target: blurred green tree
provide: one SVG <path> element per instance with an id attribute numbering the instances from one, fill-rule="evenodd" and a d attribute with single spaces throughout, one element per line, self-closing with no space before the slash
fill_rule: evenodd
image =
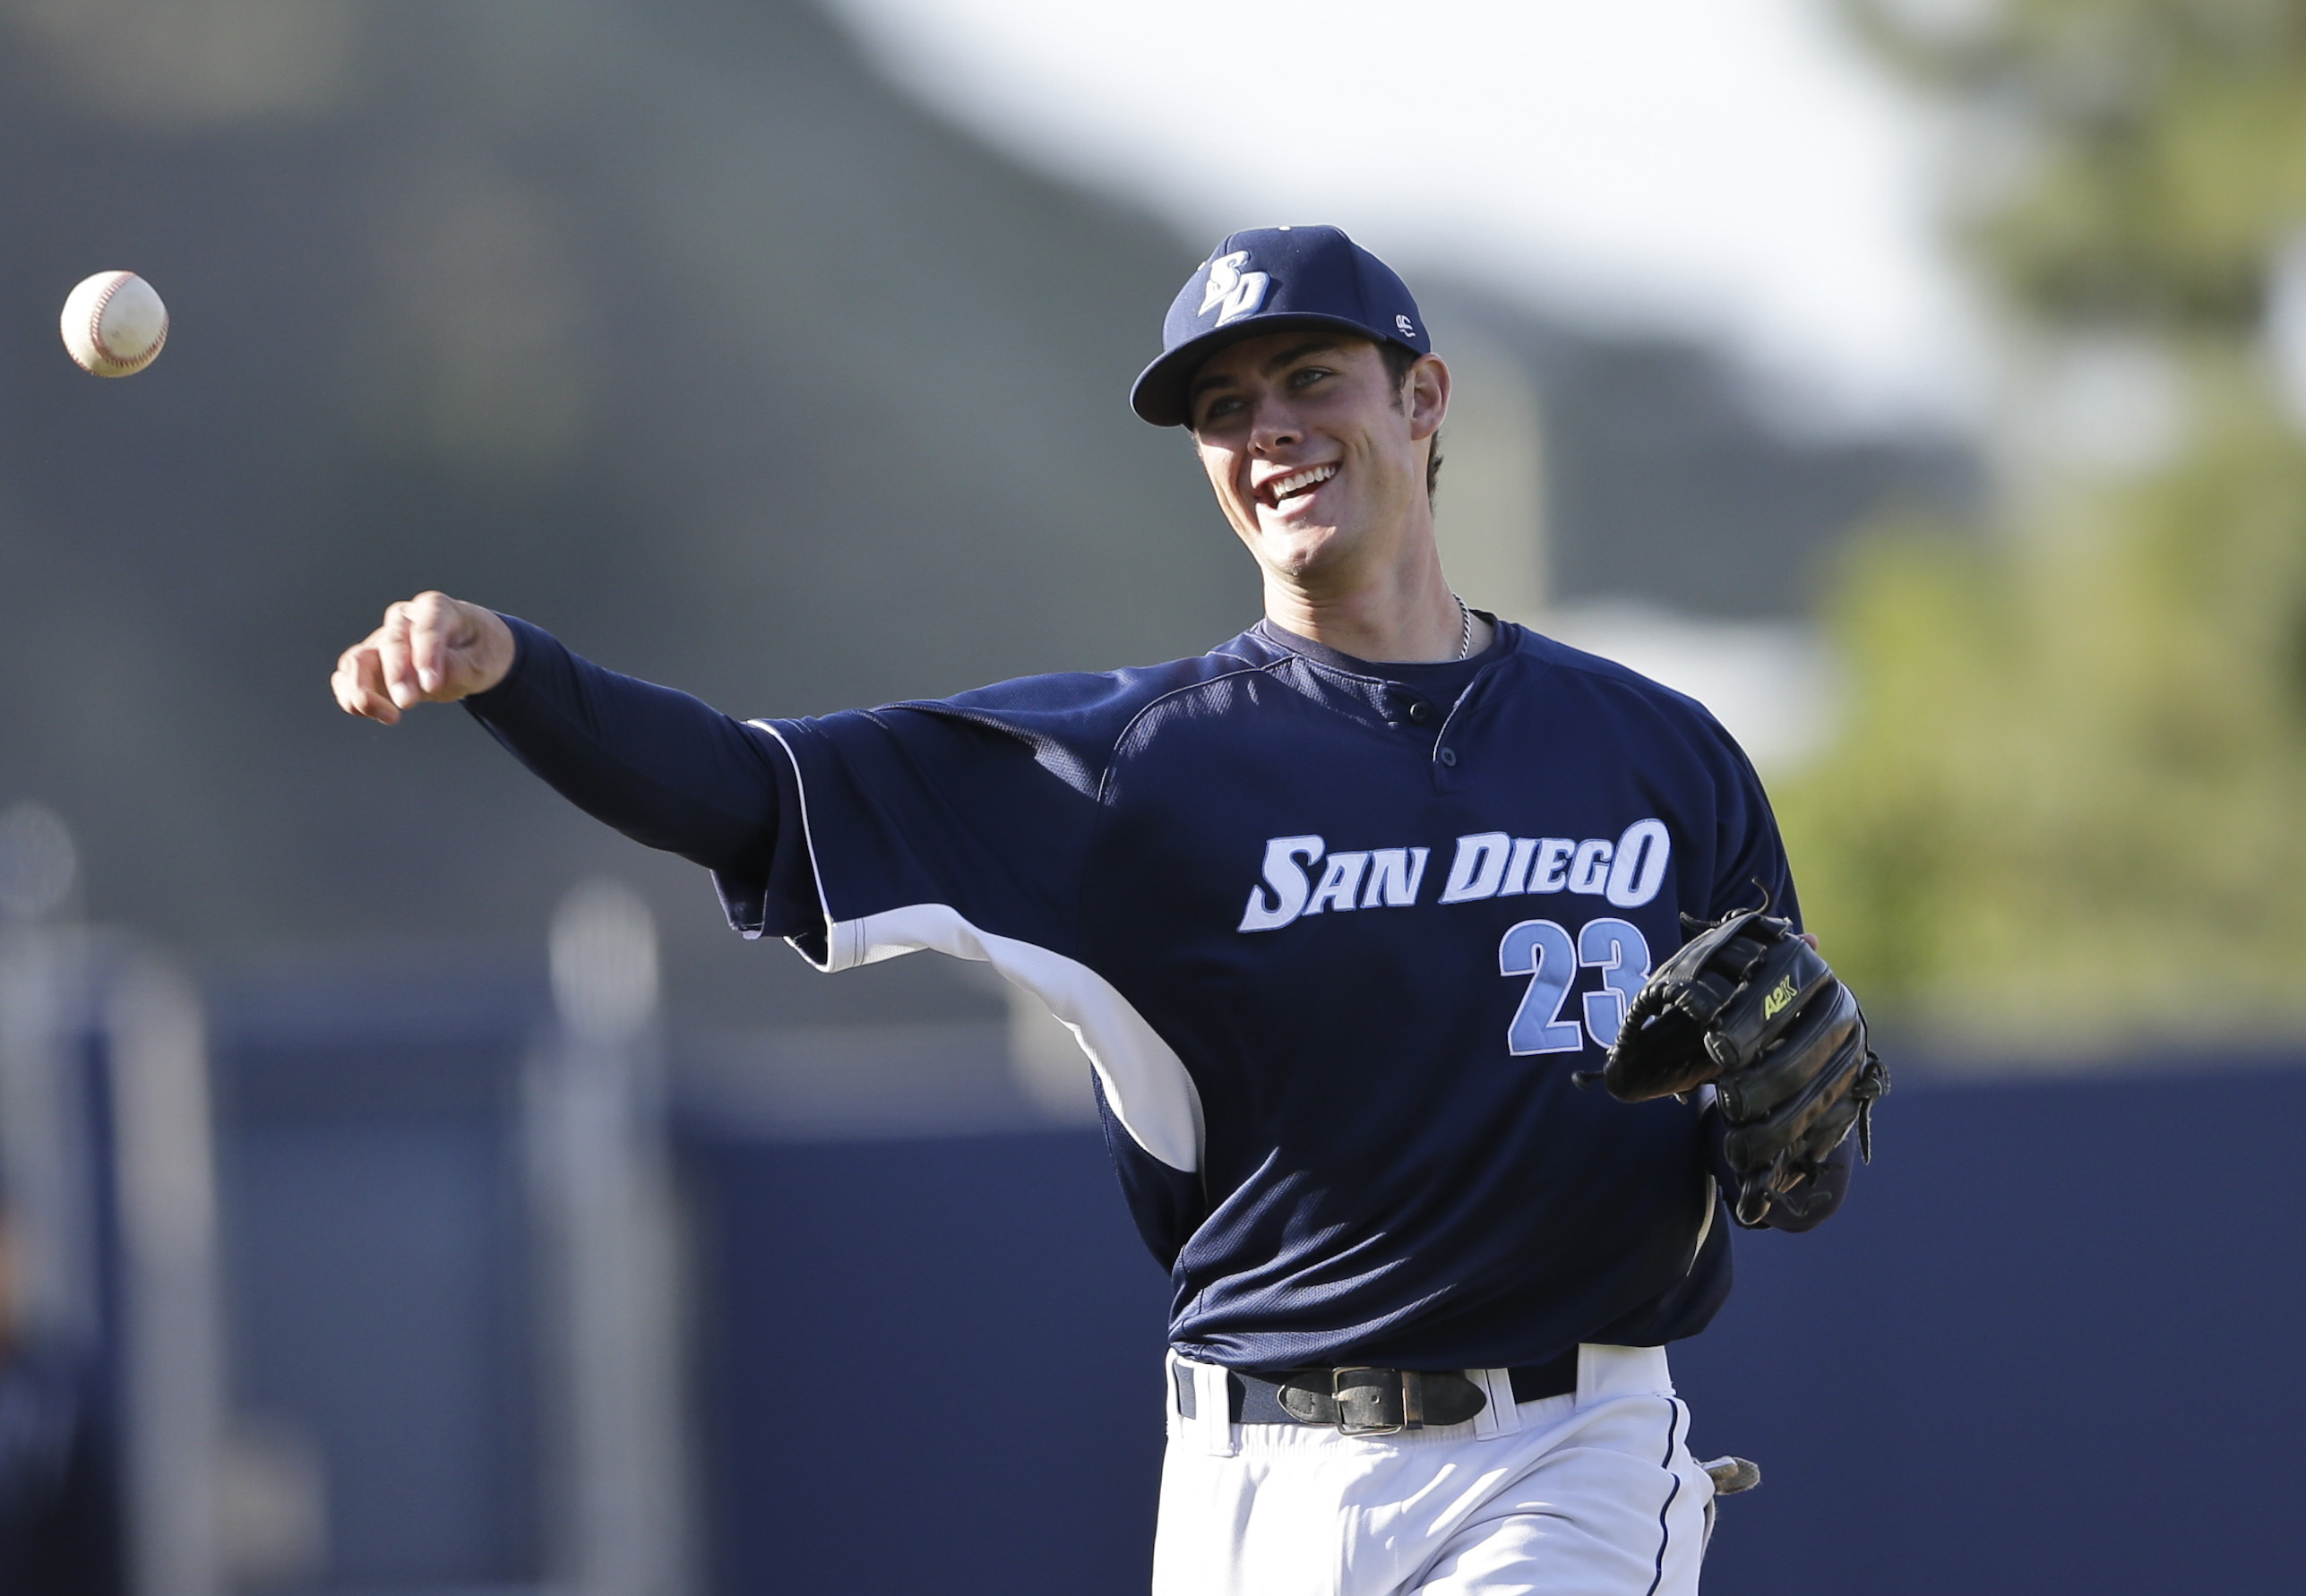
<path id="1" fill-rule="evenodd" d="M 2009 445 L 2003 508 L 1990 528 L 1889 525 L 1856 544 L 1828 614 L 1850 669 L 1847 718 L 1834 749 L 1777 794 L 1811 922 L 1855 985 L 1880 1008 L 1995 1047 L 2048 1053 L 2188 1038 L 2294 1035 L 2306 1023 L 2296 952 L 2306 946 L 2306 453 L 2280 402 L 2264 335 L 2276 266 L 2306 224 L 2306 0 L 2009 0 L 1960 8 L 1907 0 L 1845 0 L 1854 21 L 1890 62 L 1950 101 L 1971 134 L 1951 219 L 2007 322 L 2015 368 L 2054 366 L 2059 349 L 2113 343 L 2145 353 L 2167 379 L 2176 416 L 2164 447 L 2083 466 L 2023 442 Z M 2018 382 L 2006 434 L 2027 437 L 2029 390 Z"/>

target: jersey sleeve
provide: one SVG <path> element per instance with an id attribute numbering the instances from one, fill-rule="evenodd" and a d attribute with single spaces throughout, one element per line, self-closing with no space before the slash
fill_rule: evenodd
<path id="1" fill-rule="evenodd" d="M 1755 905 L 1766 895 L 1772 913 L 1790 920 L 1798 931 L 1803 923 L 1783 842 L 1759 776 L 1742 751 L 1723 733 L 1724 752 L 1730 765 L 1719 815 L 1718 869 L 1708 919 Z M 1814 1229 L 1838 1210 L 1846 1197 L 1855 1169 L 1855 1137 L 1852 1135 L 1832 1152 L 1800 1218 L 1776 1206 L 1758 1227 L 1796 1232 Z M 1735 1191 L 1738 1181 L 1721 1148 L 1726 1127 L 1717 1106 L 1706 1108 L 1702 1141 L 1708 1168 L 1723 1194 Z M 1734 1210 L 1725 1196 L 1725 1213 Z"/>
<path id="2" fill-rule="evenodd" d="M 930 917 L 949 917 L 985 936 L 1015 940 L 1072 957 L 1080 868 L 1099 814 L 1096 800 L 1037 763 L 1032 744 L 994 725 L 908 705 L 813 719 L 759 723 L 781 748 L 796 786 L 806 855 L 818 895 L 816 923 L 790 935 L 804 955 L 826 970 L 844 969 L 931 945 L 916 939 Z"/>
<path id="3" fill-rule="evenodd" d="M 1791 920 L 1797 931 L 1803 927 L 1800 907 L 1780 832 L 1759 777 L 1748 759 L 1725 732 L 1717 730 L 1716 872 L 1703 918 L 1713 919 L 1758 905 L 1766 897 L 1771 913 Z"/>
<path id="4" fill-rule="evenodd" d="M 788 939 L 818 968 L 837 971 L 923 949 L 988 963 L 1009 982 L 1038 998 L 1081 1041 L 1109 1114 L 1132 1142 L 1172 1171 L 1197 1169 L 1202 1137 L 1200 1097 L 1180 1057 L 1088 957 L 1083 946 L 1082 904 L 1093 876 L 1091 855 L 1106 820 L 1094 766 L 1080 746 L 951 705 L 918 705 L 845 713 L 819 719 L 761 723 L 784 751 L 794 777 L 810 876 L 820 896 L 815 923 Z"/>
<path id="5" fill-rule="evenodd" d="M 1703 715 L 1704 746 L 1711 769 L 1715 804 L 1714 869 L 1698 918 L 1712 920 L 1768 902 L 1771 913 L 1789 919 L 1797 931 L 1803 928 L 1801 911 L 1783 841 L 1760 779 L 1742 751 L 1709 715 Z M 1757 1227 L 1795 1231 L 1811 1230 L 1837 1211 L 1846 1196 L 1855 1165 L 1854 1138 L 1835 1150 L 1802 1217 L 1776 1207 Z M 1720 1214 L 1735 1219 L 1729 1197 L 1739 1183 L 1722 1150 L 1726 1126 L 1709 1095 L 1701 1120 L 1700 1147 L 1706 1167 L 1716 1181 Z"/>
<path id="6" fill-rule="evenodd" d="M 496 688 L 464 699 L 466 709 L 508 751 L 579 808 L 645 845 L 672 852 L 712 871 L 731 922 L 751 935 L 804 932 L 816 922 L 817 896 L 798 827 L 783 822 L 799 811 L 791 768 L 770 734 L 676 691 L 607 670 L 572 653 L 546 631 L 508 616 L 515 644 L 514 665 Z"/>

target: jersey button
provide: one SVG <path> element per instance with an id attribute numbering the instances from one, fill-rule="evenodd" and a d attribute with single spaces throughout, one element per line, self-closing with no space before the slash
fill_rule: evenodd
<path id="1" fill-rule="evenodd" d="M 1406 712 L 1408 719 L 1414 724 L 1422 725 L 1431 721 L 1434 713 L 1432 704 L 1423 700 L 1412 700 L 1408 705 Z"/>
<path id="2" fill-rule="evenodd" d="M 1439 759 L 1445 767 L 1454 767 L 1457 762 L 1457 756 L 1452 749 L 1445 747 L 1439 751 Z"/>

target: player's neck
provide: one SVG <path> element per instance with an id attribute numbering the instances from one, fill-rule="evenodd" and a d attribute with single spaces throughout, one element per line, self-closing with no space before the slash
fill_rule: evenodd
<path id="1" fill-rule="evenodd" d="M 1299 581 L 1269 570 L 1264 578 L 1267 618 L 1280 628 L 1357 658 L 1374 662 L 1427 663 L 1450 661 L 1486 648 L 1490 628 L 1478 617 L 1472 618 L 1472 647 L 1467 648 L 1467 621 L 1443 572 L 1437 553 L 1428 545 L 1421 556 L 1363 573 L 1358 579 L 1344 583 Z"/>

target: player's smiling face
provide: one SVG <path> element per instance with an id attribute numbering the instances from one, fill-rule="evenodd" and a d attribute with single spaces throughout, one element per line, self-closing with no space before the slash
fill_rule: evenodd
<path id="1" fill-rule="evenodd" d="M 1190 418 L 1200 457 L 1227 518 L 1267 571 L 1295 584 L 1326 585 L 1366 562 L 1393 560 L 1425 519 L 1424 444 L 1439 426 L 1447 395 L 1447 375 L 1440 362 L 1428 356 L 1413 370 L 1405 389 L 1396 389 L 1377 344 L 1348 335 L 1299 330 L 1249 338 L 1218 351 L 1195 373 L 1189 393 Z"/>

